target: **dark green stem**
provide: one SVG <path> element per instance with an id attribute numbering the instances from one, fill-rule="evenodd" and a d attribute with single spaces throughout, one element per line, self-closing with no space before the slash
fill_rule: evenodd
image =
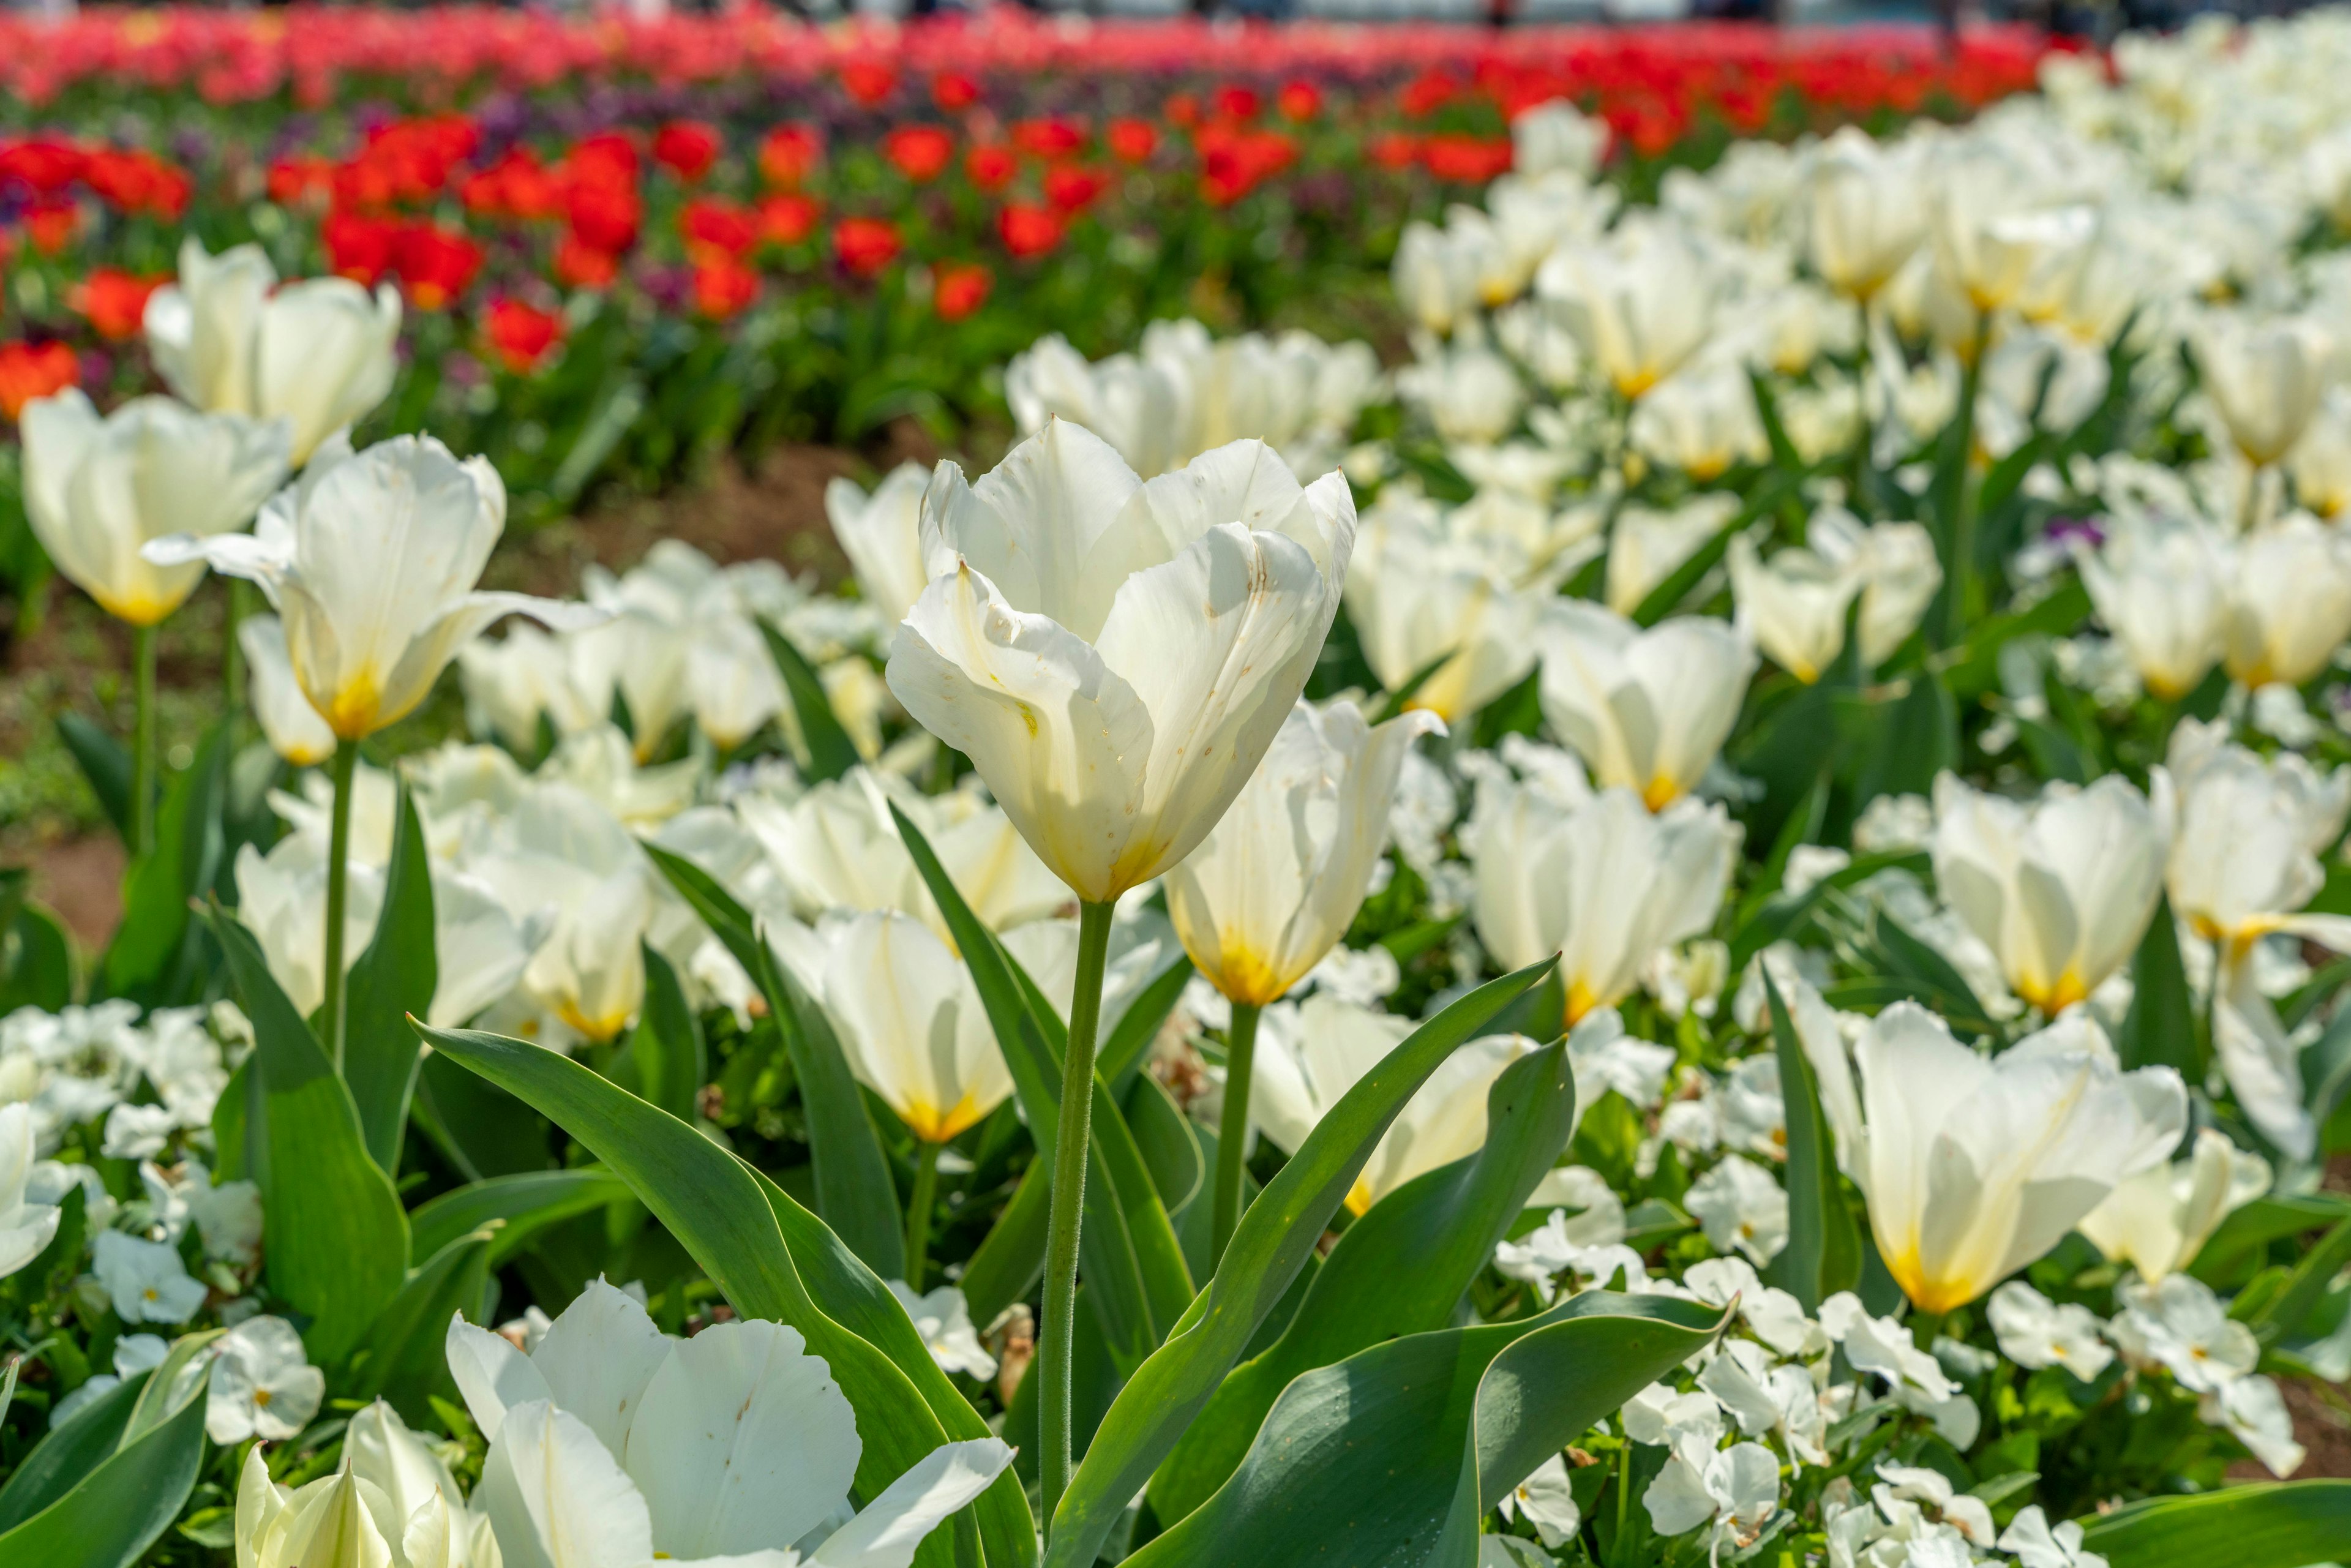
<path id="1" fill-rule="evenodd" d="M 254 587 L 241 579 L 227 579 L 223 643 L 223 685 L 225 710 L 233 724 L 239 722 L 246 708 L 246 673 L 239 635 L 242 623 L 252 613 Z"/>
<path id="2" fill-rule="evenodd" d="M 1990 313 L 1980 314 L 1970 354 L 1964 366 L 1953 437 L 1955 450 L 1948 456 L 1951 465 L 1942 517 L 1949 549 L 1941 626 L 1943 645 L 1952 645 L 1962 639 L 1974 571 L 1976 490 L 1970 482 L 1981 362 L 1990 338 Z"/>
<path id="3" fill-rule="evenodd" d="M 339 1073 L 343 1067 L 345 1031 L 344 1005 L 346 984 L 344 959 L 350 807 L 360 743 L 344 738 L 339 741 L 333 762 L 334 790 L 329 854 L 321 1017 L 321 1040 Z"/>
<path id="4" fill-rule="evenodd" d="M 1050 1209 L 1037 1372 L 1040 1378 L 1041 1523 L 1049 1539 L 1054 1513 L 1071 1472 L 1071 1391 L 1074 1311 L 1100 1002 L 1113 905 L 1081 902 L 1078 961 L 1071 1008 L 1050 1191 Z"/>
<path id="5" fill-rule="evenodd" d="M 1220 1122 L 1216 1187 L 1212 1213 L 1211 1265 L 1220 1260 L 1240 1217 L 1244 1155 L 1248 1138 L 1254 1050 L 1260 1008 L 1255 1004 L 1234 1002 L 1227 1035 L 1227 1075 Z"/>
<path id="6" fill-rule="evenodd" d="M 933 1208 L 935 1204 L 938 1165 L 943 1145 L 918 1138 L 915 1176 L 906 1213 L 906 1282 L 918 1295 L 923 1290 Z"/>
<path id="7" fill-rule="evenodd" d="M 135 707 L 132 754 L 131 845 L 134 858 L 149 853 L 154 848 L 157 786 L 156 688 L 157 627 L 150 625 L 134 628 L 133 643 Z"/>

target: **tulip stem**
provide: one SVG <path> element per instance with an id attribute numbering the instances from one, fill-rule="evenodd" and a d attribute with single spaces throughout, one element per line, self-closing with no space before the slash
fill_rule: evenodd
<path id="1" fill-rule="evenodd" d="M 1227 1073 L 1219 1130 L 1217 1180 L 1212 1215 L 1211 1267 L 1219 1263 L 1240 1217 L 1244 1155 L 1249 1132 L 1249 1107 L 1252 1086 L 1254 1047 L 1261 1009 L 1256 1004 L 1234 1001 L 1227 1034 Z"/>
<path id="2" fill-rule="evenodd" d="M 1068 1485 L 1071 1469 L 1071 1390 L 1074 1310 L 1100 1000 L 1113 907 L 1112 904 L 1080 904 L 1080 943 L 1069 1022 L 1050 1194 L 1050 1225 L 1043 1291 L 1043 1318 L 1039 1349 L 1040 1445 L 1041 1523 L 1049 1540 L 1055 1511 Z"/>
<path id="3" fill-rule="evenodd" d="M 223 635 L 223 686 L 225 710 L 233 725 L 242 717 L 246 707 L 246 675 L 239 635 L 241 625 L 252 612 L 252 585 L 240 579 L 227 579 Z"/>
<path id="4" fill-rule="evenodd" d="M 1942 641 L 1946 647 L 1959 641 L 1966 620 L 1975 563 L 1977 522 L 1974 488 L 1970 483 L 1982 357 L 1987 348 L 1991 324 L 1989 312 L 1980 312 L 1963 368 L 1959 406 L 1951 434 L 1952 450 L 1945 455 L 1951 465 L 1940 517 L 1949 551 L 1941 618 Z"/>
<path id="5" fill-rule="evenodd" d="M 919 1295 L 923 1289 L 933 1208 L 935 1203 L 938 1165 L 943 1145 L 917 1138 L 916 1169 L 906 1216 L 906 1278 L 909 1287 Z"/>
<path id="6" fill-rule="evenodd" d="M 155 842 L 157 783 L 156 696 L 157 628 L 152 624 L 135 627 L 132 635 L 134 672 L 134 726 L 131 797 L 131 845 L 134 859 L 151 853 Z"/>
<path id="7" fill-rule="evenodd" d="M 339 1074 L 344 1062 L 346 975 L 344 958 L 350 810 L 359 747 L 356 740 L 339 739 L 333 763 L 334 788 L 328 868 L 321 1018 L 321 1040 Z"/>

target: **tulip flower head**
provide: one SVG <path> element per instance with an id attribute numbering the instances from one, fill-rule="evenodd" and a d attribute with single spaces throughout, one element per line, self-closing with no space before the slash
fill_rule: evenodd
<path id="1" fill-rule="evenodd" d="M 823 500 L 834 535 L 852 564 L 861 593 L 893 624 L 905 617 L 927 583 L 920 536 L 921 502 L 931 476 L 916 464 L 900 464 L 869 495 L 850 479 L 837 477 L 828 484 Z"/>
<path id="2" fill-rule="evenodd" d="M 869 911 L 831 923 L 822 933 L 830 947 L 822 994 L 851 1065 L 858 1079 L 883 1098 L 921 1140 L 946 1143 L 985 1118 L 1011 1094 L 1014 1085 L 968 971 L 951 948 L 919 920 L 895 911 Z"/>
<path id="3" fill-rule="evenodd" d="M 1321 711 L 1302 702 L 1295 706 L 1257 770 L 1200 847 L 1167 874 L 1169 916 L 1195 965 L 1228 999 L 1262 1006 L 1280 998 L 1339 942 L 1364 900 L 1374 864 L 1386 838 L 1389 808 L 1405 755 L 1418 735 L 1443 732 L 1442 721 L 1427 712 L 1410 712 L 1375 727 L 1367 726 L 1353 704 L 1342 700 Z"/>
<path id="4" fill-rule="evenodd" d="M 210 537 L 187 529 L 146 547 L 145 560 L 167 568 L 212 567 L 258 583 L 282 619 L 288 653 L 301 690 L 340 739 L 359 740 L 401 719 L 418 706 L 457 651 L 506 614 L 521 613 L 561 630 L 583 629 L 605 619 L 599 610 L 510 592 L 483 592 L 474 588 L 506 521 L 506 491 L 495 469 L 480 457 L 461 462 L 432 437 L 401 437 L 354 455 L 345 449 L 322 452 L 296 484 L 266 503 L 254 534 Z"/>
<path id="5" fill-rule="evenodd" d="M 2116 519 L 2112 534 L 2098 551 L 2079 550 L 2080 575 L 2101 618 L 2153 695 L 2174 702 L 2192 692 L 2219 660 L 2227 631 L 2228 593 L 2235 570 L 2235 547 L 2210 526 L 2193 519 L 2151 516 Z"/>
<path id="6" fill-rule="evenodd" d="M 1810 259 L 1820 277 L 1844 295 L 1865 302 L 1874 297 L 1926 238 L 1926 215 L 1915 159 L 1901 151 L 1884 150 L 1856 127 L 1845 127 L 1832 135 L 1814 154 L 1803 202 Z"/>
<path id="7" fill-rule="evenodd" d="M 1583 758 L 1600 787 L 1631 789 L 1653 810 L 1662 810 L 1691 790 L 1715 758 L 1733 725 L 1757 662 L 1748 637 L 1717 619 L 1679 616 L 1644 631 L 1621 615 L 1586 601 L 1564 598 L 1551 604 L 1542 631 L 1540 699 L 1551 729 Z"/>
<path id="8" fill-rule="evenodd" d="M 1864 1124 L 1855 1166 L 1880 1255 L 1911 1301 L 1923 1312 L 1947 1312 L 1978 1299 L 2015 1271 L 2042 1257 L 2126 1179 L 2161 1165 L 2186 1129 L 2186 1088 L 2168 1067 L 2120 1071 L 2102 1034 L 2085 1019 L 2067 1019 L 1989 1059 L 1955 1040 L 1941 1020 L 1912 1002 L 1901 1000 L 1877 1016 L 1855 1048 Z"/>
<path id="9" fill-rule="evenodd" d="M 287 472 L 289 437 L 286 422 L 198 413 L 167 397 L 137 397 L 102 418 L 81 391 L 72 388 L 26 404 L 20 418 L 24 439 L 24 505 L 33 532 L 57 570 L 117 618 L 141 628 L 158 623 L 183 603 L 204 575 L 201 558 L 160 563 L 142 553 L 150 543 L 177 535 L 208 538 L 243 527 Z"/>
<path id="10" fill-rule="evenodd" d="M 916 721 L 967 757 L 1033 850 L 1083 901 L 1100 904 L 1171 867 L 1196 848 L 1248 780 L 1299 695 L 1336 612 L 1356 518 L 1344 476 L 1333 473 L 1302 489 L 1272 448 L 1243 441 L 1202 455 L 1179 472 L 1145 483 L 1098 436 L 1055 420 L 974 486 L 951 464 L 942 464 L 924 501 L 922 528 L 930 583 L 897 632 L 887 670 L 889 686 Z"/>
<path id="11" fill-rule="evenodd" d="M 2236 1148 L 2225 1134 L 2209 1126 L 2198 1131 L 2188 1159 L 2152 1166 L 2126 1178 L 2076 1227 L 2112 1260 L 2129 1263 L 2148 1284 L 2155 1284 L 2190 1263 L 2228 1214 L 2270 1191 L 2272 1169 L 2262 1157 Z"/>
<path id="12" fill-rule="evenodd" d="M 2295 317 L 2259 319 L 2235 313 L 2215 312 L 2199 324 L 2189 340 L 2203 387 L 2241 456 L 2257 467 L 2276 462 L 2293 449 L 2317 413 L 2326 385 L 2334 346 L 2330 334 L 2313 319 Z"/>

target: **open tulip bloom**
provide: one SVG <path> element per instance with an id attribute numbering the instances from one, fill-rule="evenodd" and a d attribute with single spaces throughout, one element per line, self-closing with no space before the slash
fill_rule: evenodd
<path id="1" fill-rule="evenodd" d="M 657 1560 L 716 1568 L 907 1568 L 923 1540 L 943 1521 L 980 1494 L 1011 1460 L 1012 1449 L 992 1438 L 946 1444 L 851 1516 L 847 1503 L 862 1448 L 853 1412 L 827 1368 L 790 1326 L 756 1320 L 715 1324 L 687 1341 L 669 1340 L 632 1298 L 601 1281 L 591 1282 L 528 1355 L 501 1336 L 454 1318 L 447 1332 L 448 1362 L 471 1414 L 491 1446 L 475 1502 L 492 1522 L 507 1568 L 645 1568 Z"/>

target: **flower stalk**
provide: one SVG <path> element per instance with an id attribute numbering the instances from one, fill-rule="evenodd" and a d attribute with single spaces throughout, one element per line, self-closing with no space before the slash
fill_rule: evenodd
<path id="1" fill-rule="evenodd" d="M 356 739 L 339 740 L 333 762 L 333 793 L 328 871 L 320 1033 L 325 1047 L 339 1073 L 344 1062 L 346 973 L 344 960 L 351 800 L 360 746 Z"/>
<path id="2" fill-rule="evenodd" d="M 1219 1262 L 1238 1223 L 1241 1209 L 1242 1177 L 1249 1127 L 1254 1051 L 1261 1008 L 1254 1003 L 1233 1003 L 1227 1043 L 1227 1078 L 1220 1122 L 1216 1186 L 1212 1213 L 1211 1262 Z"/>
<path id="3" fill-rule="evenodd" d="M 1039 1346 L 1041 1520 L 1049 1539 L 1052 1519 L 1071 1473 L 1071 1394 L 1074 1309 L 1100 1002 L 1114 904 L 1084 901 L 1080 906 L 1080 942 L 1064 1060 L 1053 1172 L 1044 1282 L 1042 1330 Z"/>
<path id="4" fill-rule="evenodd" d="M 923 1291 L 933 1209 L 935 1202 L 936 1178 L 943 1144 L 917 1138 L 916 1143 L 916 1168 L 906 1215 L 906 1282 L 917 1294 Z"/>
<path id="5" fill-rule="evenodd" d="M 157 628 L 152 623 L 134 626 L 132 636 L 135 705 L 131 801 L 132 852 L 134 859 L 152 852 L 155 841 L 157 781 L 156 694 Z"/>

